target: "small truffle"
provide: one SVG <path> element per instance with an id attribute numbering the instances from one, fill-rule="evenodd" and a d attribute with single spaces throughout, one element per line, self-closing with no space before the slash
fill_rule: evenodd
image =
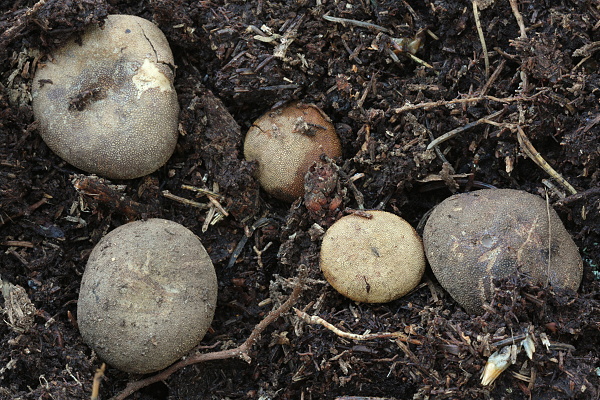
<path id="1" fill-rule="evenodd" d="M 355 301 L 371 303 L 384 303 L 400 298 L 416 287 L 420 281 L 425 269 L 425 257 L 421 240 L 410 224 L 400 217 L 384 211 L 365 211 L 366 216 L 348 215 L 338 220 L 326 231 L 321 245 L 320 260 L 321 269 L 328 282 L 341 294 Z"/>
<path id="2" fill-rule="evenodd" d="M 508 189 L 487 189 L 451 196 L 435 207 L 426 224 L 423 238 L 427 258 L 438 281 L 467 312 L 474 314 L 483 312 L 482 304 L 490 301 L 494 291 L 493 280 L 505 278 L 520 272 L 529 277 L 534 284 L 549 284 L 566 289 L 577 290 L 581 282 L 583 267 L 578 249 L 554 210 L 547 207 L 546 201 L 540 197 L 523 191 Z"/>
<path id="3" fill-rule="evenodd" d="M 33 109 L 40 134 L 50 149 L 70 164 L 87 172 L 114 179 L 131 179 L 154 172 L 169 159 L 176 145 L 179 108 L 173 82 L 174 60 L 166 38 L 159 28 L 146 19 L 125 15 L 112 15 L 107 17 L 103 29 L 96 26 L 88 28 L 81 38 L 81 44 L 74 39 L 52 54 L 46 63 L 37 68 L 32 89 Z"/>
<path id="4" fill-rule="evenodd" d="M 165 368 L 186 354 L 202 340 L 212 321 L 216 305 L 217 289 L 217 279 L 212 262 L 200 241 L 191 231 L 177 223 L 162 219 L 151 219 L 126 224 L 112 231 L 100 240 L 91 253 L 82 279 L 77 309 L 78 325 L 84 341 L 107 363 L 125 372 L 145 374 Z"/>
<path id="5" fill-rule="evenodd" d="M 290 105 L 270 111 L 255 121 L 248 131 L 244 143 L 244 155 L 247 161 L 258 161 L 258 181 L 266 192 L 279 199 L 290 202 L 304 195 L 304 178 L 309 169 L 323 154 L 331 158 L 341 157 L 341 144 L 334 127 L 327 116 L 317 107 L 311 104 L 295 103 Z"/>

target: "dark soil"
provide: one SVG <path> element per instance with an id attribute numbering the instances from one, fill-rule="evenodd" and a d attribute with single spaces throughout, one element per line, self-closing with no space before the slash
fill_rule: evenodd
<path id="1" fill-rule="evenodd" d="M 197 233 L 214 261 L 220 283 L 216 317 L 198 352 L 228 349 L 241 344 L 270 309 L 288 296 L 301 264 L 310 270 L 305 289 L 295 306 L 350 333 L 404 332 L 410 343 L 384 338 L 362 341 L 343 338 L 320 325 L 307 325 L 290 311 L 268 327 L 250 353 L 252 362 L 230 359 L 192 365 L 130 396 L 139 399 L 329 399 L 355 396 L 406 399 L 474 398 L 600 399 L 600 189 L 600 8 L 595 0 L 514 1 L 522 17 L 523 33 L 508 0 L 479 5 L 479 18 L 489 57 L 488 73 L 470 1 L 409 2 L 394 0 L 286 0 L 230 1 L 155 0 L 147 2 L 115 0 L 0 1 L 0 274 L 5 284 L 3 307 L 7 312 L 0 327 L 0 398 L 5 399 L 85 399 L 91 397 L 93 374 L 102 363 L 83 342 L 77 328 L 76 304 L 81 276 L 91 249 L 105 233 L 131 220 L 160 216 L 180 223 Z M 430 208 L 455 191 L 466 191 L 490 185 L 524 190 L 548 197 L 579 247 L 584 260 L 584 280 L 577 294 L 529 285 L 520 276 L 499 283 L 498 293 L 485 316 L 468 316 L 438 285 L 429 270 L 421 286 L 404 298 L 382 305 L 356 304 L 336 293 L 323 279 L 318 267 L 319 233 L 350 209 L 379 208 L 401 215 L 416 227 Z M 160 171 L 136 180 L 109 182 L 88 177 L 53 154 L 38 135 L 32 113 L 30 94 L 33 72 L 48 53 L 90 24 L 100 23 L 107 14 L 134 14 L 155 22 L 167 35 L 177 62 L 176 86 L 181 107 L 179 143 L 174 155 Z M 252 175 L 255 166 L 242 160 L 242 137 L 253 120 L 277 104 L 298 99 L 319 105 L 333 120 L 343 143 L 343 159 L 325 161 L 307 177 L 307 197 L 289 206 L 262 193 Z M 489 355 L 501 347 L 496 343 L 529 330 L 537 345 L 532 362 L 522 352 L 493 385 L 483 388 L 479 377 Z M 165 192 L 204 204 L 209 200 L 181 185 L 217 190 L 230 216 L 214 221 L 207 210 L 166 197 Z M 579 192 L 575 196 L 531 160 L 517 138 L 517 124 L 542 158 Z M 140 379 L 109 367 L 99 389 L 102 399 L 118 395 L 130 381 Z M 467 127 L 432 150 L 426 148 L 432 139 L 460 127 Z M 367 26 L 327 21 L 323 15 L 372 23 Z M 32 317 L 13 313 L 27 306 Z M 408 49 L 418 49 L 415 56 L 427 65 L 409 57 Z M 9 294 L 7 282 L 22 288 Z"/>

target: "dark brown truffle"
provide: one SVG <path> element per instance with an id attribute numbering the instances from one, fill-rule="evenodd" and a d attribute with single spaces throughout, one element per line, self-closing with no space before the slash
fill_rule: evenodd
<path id="1" fill-rule="evenodd" d="M 554 210 L 547 207 L 546 201 L 540 197 L 523 191 L 508 189 L 487 189 L 452 196 L 440 203 L 432 212 L 425 227 L 423 240 L 428 260 L 437 279 L 456 301 L 470 313 L 482 313 L 482 303 L 491 301 L 494 279 L 501 279 L 522 272 L 531 278 L 534 284 L 548 284 L 555 286 L 575 290 L 579 287 L 582 276 L 582 260 L 577 247 Z"/>

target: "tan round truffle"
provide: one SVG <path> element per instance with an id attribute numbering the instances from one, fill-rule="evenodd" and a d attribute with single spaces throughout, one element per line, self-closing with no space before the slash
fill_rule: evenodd
<path id="1" fill-rule="evenodd" d="M 103 28 L 91 27 L 81 36 L 81 44 L 73 40 L 50 55 L 47 62 L 38 66 L 32 86 L 33 109 L 40 134 L 50 149 L 66 161 L 87 172 L 115 179 L 131 179 L 154 172 L 169 159 L 176 145 L 179 108 L 173 82 L 174 60 L 166 38 L 159 28 L 147 20 L 135 16 L 121 15 L 109 15 L 105 21 Z"/>
<path id="2" fill-rule="evenodd" d="M 304 177 L 313 163 L 319 160 L 322 153 L 332 158 L 341 157 L 341 144 L 334 127 L 327 116 L 317 107 L 311 104 L 295 103 L 290 105 L 270 111 L 255 121 L 248 131 L 244 143 L 244 156 L 249 161 L 258 161 L 258 180 L 264 190 L 273 196 L 285 201 L 293 201 L 304 194 Z"/>
<path id="3" fill-rule="evenodd" d="M 523 191 L 508 189 L 488 189 L 451 196 L 435 207 L 426 224 L 423 239 L 427 258 L 438 281 L 468 313 L 481 313 L 483 303 L 491 300 L 494 279 L 501 279 L 522 272 L 531 278 L 534 284 L 551 284 L 557 287 L 577 290 L 581 282 L 583 267 L 578 249 L 554 210 L 547 207 L 546 201 L 540 197 Z"/>
<path id="4" fill-rule="evenodd" d="M 107 363 L 121 370 L 132 373 L 148 373 L 165 368 L 187 353 L 201 341 L 212 322 L 217 299 L 217 280 L 213 264 L 199 239 L 188 229 L 177 223 L 162 219 L 151 219 L 146 221 L 132 222 L 115 229 L 100 240 L 91 253 L 82 279 L 77 309 L 78 325 L 84 341 Z"/>
<path id="5" fill-rule="evenodd" d="M 341 218 L 328 229 L 323 238 L 320 255 L 320 267 L 327 281 L 341 294 L 355 301 L 371 303 L 383 303 L 397 299 L 414 289 L 421 280 L 425 267 L 425 259 L 421 239 L 409 223 L 394 214 L 382 211 L 366 211 L 371 218 L 355 215 L 349 215 Z"/>

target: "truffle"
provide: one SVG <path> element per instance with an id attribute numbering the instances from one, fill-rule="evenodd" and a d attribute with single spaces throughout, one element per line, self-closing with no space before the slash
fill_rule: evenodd
<path id="1" fill-rule="evenodd" d="M 421 240 L 417 233 L 410 224 L 400 217 L 384 211 L 365 211 L 364 216 L 348 215 L 338 220 L 326 231 L 321 245 L 320 260 L 321 269 L 328 282 L 341 294 L 355 301 L 371 303 L 383 303 L 397 299 L 414 289 L 420 281 L 425 269 L 425 257 Z"/>
<path id="2" fill-rule="evenodd" d="M 199 239 L 188 229 L 177 223 L 162 219 L 151 219 L 126 224 L 112 231 L 100 240 L 91 253 L 82 279 L 77 309 L 78 325 L 84 340 L 107 363 L 123 371 L 134 373 L 149 373 L 166 367 L 187 353 L 202 340 L 213 319 L 217 294 L 217 280 L 213 264 Z"/>
<path id="3" fill-rule="evenodd" d="M 112 15 L 107 17 L 103 29 L 96 26 L 87 29 L 81 38 L 81 44 L 72 40 L 52 54 L 46 63 L 38 66 L 32 87 L 33 109 L 40 134 L 50 149 L 70 164 L 87 172 L 114 179 L 131 179 L 154 172 L 169 159 L 176 145 L 179 108 L 173 82 L 174 60 L 167 41 L 161 30 L 149 21 L 138 17 L 125 15 Z"/>
<path id="4" fill-rule="evenodd" d="M 566 289 L 577 290 L 581 282 L 583 266 L 577 247 L 554 210 L 548 207 L 545 200 L 538 196 L 522 191 L 510 189 L 486 189 L 451 196 L 435 207 L 426 224 L 423 239 L 427 258 L 438 281 L 461 306 L 470 313 L 481 313 L 483 303 L 490 301 L 494 291 L 493 280 L 505 278 L 520 272 L 525 274 L 536 284 L 549 284 Z"/>
<path id="5" fill-rule="evenodd" d="M 295 103 L 268 112 L 254 122 L 247 133 L 244 144 L 244 155 L 247 161 L 258 161 L 257 178 L 264 190 L 276 198 L 291 202 L 304 195 L 304 178 L 310 167 L 323 155 L 333 158 L 341 156 L 341 144 L 334 127 L 327 116 L 317 107 L 311 104 Z"/>

